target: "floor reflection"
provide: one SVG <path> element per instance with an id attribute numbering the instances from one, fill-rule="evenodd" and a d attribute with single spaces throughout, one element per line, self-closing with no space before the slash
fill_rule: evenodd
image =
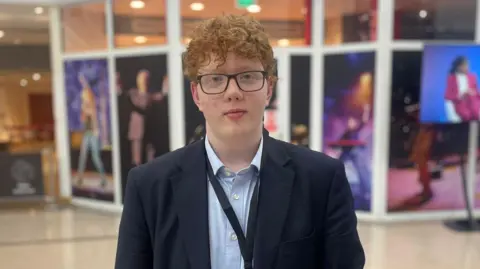
<path id="1" fill-rule="evenodd" d="M 97 269 L 113 268 L 115 255 L 117 233 L 120 216 L 114 214 L 68 208 L 58 211 L 39 211 L 35 210 L 17 211 L 0 211 L 0 259 L 2 268 L 28 269 L 32 268 L 47 269 Z M 472 234 L 466 234 L 455 233 L 445 228 L 441 222 L 411 222 L 399 224 L 379 225 L 360 223 L 359 228 L 360 235 L 367 255 L 367 262 L 366 269 L 400 269 L 411 268 L 434 269 L 477 269 L 480 262 L 480 233 Z"/>

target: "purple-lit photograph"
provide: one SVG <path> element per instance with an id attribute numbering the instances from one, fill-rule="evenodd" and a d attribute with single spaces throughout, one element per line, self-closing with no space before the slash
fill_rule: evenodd
<path id="1" fill-rule="evenodd" d="M 73 196 L 108 201 L 114 201 L 114 187 L 112 173 L 112 152 L 110 122 L 110 103 L 108 77 L 107 60 L 103 59 L 93 59 L 89 60 L 65 61 L 65 84 L 71 148 L 70 150 L 71 160 Z"/>
<path id="2" fill-rule="evenodd" d="M 373 130 L 373 110 L 375 53 L 351 53 L 353 54 L 329 55 L 325 57 L 324 105 L 323 148 L 325 153 L 344 162 L 348 179 L 350 183 L 355 200 L 355 209 L 363 211 L 370 211 L 372 150 L 373 144 L 372 138 Z"/>

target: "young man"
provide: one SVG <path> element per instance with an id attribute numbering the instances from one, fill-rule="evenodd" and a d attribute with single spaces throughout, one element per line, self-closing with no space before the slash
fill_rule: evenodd
<path id="1" fill-rule="evenodd" d="M 116 263 L 116 269 L 240 269 L 244 268 L 267 269 L 359 269 L 364 267 L 365 255 L 359 239 L 351 191 L 341 162 L 317 152 L 275 140 L 264 131 L 262 121 L 264 110 L 270 100 L 275 81 L 273 52 L 263 28 L 256 20 L 247 17 L 227 15 L 208 20 L 196 28 L 184 56 L 185 72 L 191 80 L 191 91 L 194 101 L 206 118 L 206 138 L 131 170 L 127 184 L 123 215 L 120 226 Z"/>

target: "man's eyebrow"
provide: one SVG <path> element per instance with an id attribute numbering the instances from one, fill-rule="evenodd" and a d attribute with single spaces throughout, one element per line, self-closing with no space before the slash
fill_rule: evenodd
<path id="1" fill-rule="evenodd" d="M 199 70 L 199 75 L 206 74 L 230 74 L 248 71 L 258 71 L 262 69 L 263 68 L 254 67 L 251 65 L 241 65 L 235 68 L 235 72 L 228 72 L 223 68 L 222 67 L 211 70 Z"/>

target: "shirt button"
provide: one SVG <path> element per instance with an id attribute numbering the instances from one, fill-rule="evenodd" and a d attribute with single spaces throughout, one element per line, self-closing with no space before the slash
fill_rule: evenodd
<path id="1" fill-rule="evenodd" d="M 241 197 L 237 194 L 234 194 L 233 197 L 234 200 L 237 200 Z"/>
<path id="2" fill-rule="evenodd" d="M 232 233 L 230 237 L 230 238 L 232 241 L 236 241 L 238 239 L 236 234 L 234 233 Z"/>

